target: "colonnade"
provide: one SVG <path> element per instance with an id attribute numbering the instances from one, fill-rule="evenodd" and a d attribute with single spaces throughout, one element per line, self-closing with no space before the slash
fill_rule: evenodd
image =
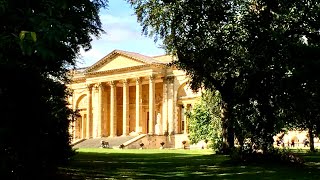
<path id="1" fill-rule="evenodd" d="M 82 117 L 81 126 L 81 138 L 96 138 L 104 136 L 108 136 L 112 137 L 121 135 L 125 136 L 129 135 L 130 124 L 129 123 L 130 118 L 129 97 L 131 97 L 129 89 L 132 85 L 133 79 L 135 82 L 135 122 L 134 129 L 135 133 L 142 133 L 155 134 L 156 118 L 157 114 L 155 109 L 156 99 L 155 100 L 156 92 L 156 80 L 163 83 L 161 99 L 161 112 L 160 127 L 159 136 L 166 133 L 173 134 L 175 125 L 174 118 L 174 109 L 175 107 L 173 103 L 174 94 L 173 83 L 173 77 L 157 78 L 151 75 L 147 77 L 130 78 L 119 80 L 115 80 L 104 82 L 91 83 L 86 85 L 86 95 L 85 97 L 87 102 L 86 109 L 86 118 Z M 148 118 L 145 118 L 147 126 L 144 130 L 141 126 L 143 114 L 142 109 L 142 98 L 143 94 L 142 85 L 147 83 L 149 88 L 148 93 Z M 117 128 L 118 127 L 117 112 L 117 94 L 122 93 L 122 134 L 117 134 Z M 122 88 L 122 92 L 118 92 L 117 91 L 117 85 Z M 105 98 L 108 98 L 108 105 L 104 106 Z M 108 86 L 108 94 L 105 92 Z M 93 99 L 94 94 L 97 98 Z M 102 124 L 108 122 L 108 124 Z"/>

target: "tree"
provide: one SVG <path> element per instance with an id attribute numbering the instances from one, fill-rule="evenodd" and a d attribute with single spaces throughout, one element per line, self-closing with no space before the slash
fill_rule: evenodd
<path id="1" fill-rule="evenodd" d="M 223 20 L 226 13 L 230 8 L 227 1 L 212 3 L 208 1 L 176 1 L 169 3 L 161 1 L 130 1 L 135 8 L 138 19 L 144 27 L 143 30 L 148 33 L 148 27 L 152 29 L 150 33 L 151 35 L 155 34 L 155 39 L 160 38 L 164 39 L 164 43 L 168 51 L 177 54 L 179 60 L 175 64 L 180 68 L 186 70 L 187 74 L 192 78 L 191 89 L 197 89 L 204 84 L 206 88 L 217 89 L 222 94 L 223 128 L 223 137 L 225 146 L 233 147 L 233 125 L 232 118 L 229 117 L 232 105 L 233 94 L 232 92 L 234 84 L 233 78 L 228 79 L 228 77 L 237 77 L 232 60 L 234 58 L 225 58 L 232 52 L 222 46 L 223 42 L 213 41 L 216 39 L 223 41 L 229 41 L 228 36 L 223 37 L 226 31 L 221 31 L 221 27 L 225 22 L 217 23 Z M 225 60 L 230 62 L 230 66 L 222 67 Z M 218 49 L 210 49 L 210 47 L 215 47 Z M 217 82 L 214 78 L 220 79 Z M 219 57 L 215 56 L 219 53 Z M 219 33 L 214 32 L 220 31 Z"/>
<path id="2" fill-rule="evenodd" d="M 25 0 L 0 0 L 0 7 L 0 50 L 0 112 L 1 116 L 0 135 L 0 174 L 3 179 L 50 179 L 59 164 L 66 162 L 72 154 L 72 150 L 70 146 L 69 124 L 74 114 L 72 110 L 67 107 L 67 99 L 70 93 L 66 86 L 69 81 L 68 73 L 70 68 L 74 67 L 81 48 L 90 49 L 91 35 L 98 36 L 102 31 L 98 13 L 100 8 L 106 7 L 107 0 L 79 0 L 75 1 L 53 0 L 39 0 L 35 1 Z"/>
<path id="3" fill-rule="evenodd" d="M 222 127 L 220 113 L 221 103 L 220 98 L 220 93 L 217 91 L 210 91 L 208 90 L 203 92 L 199 101 L 195 105 L 192 110 L 187 115 L 189 123 L 188 122 L 189 128 L 189 136 L 191 143 L 197 143 L 202 140 L 206 140 L 210 141 L 213 149 L 216 150 L 220 150 L 222 141 Z"/>
<path id="4" fill-rule="evenodd" d="M 311 53 L 313 59 L 319 55 L 319 32 L 320 26 L 318 21 L 319 17 L 319 2 L 314 0 L 296 1 L 289 2 L 282 0 L 275 1 L 259 0 L 252 1 L 240 0 L 224 0 L 212 1 L 208 0 L 146 1 L 135 0 L 130 2 L 135 10 L 139 22 L 144 26 L 143 31 L 147 34 L 163 39 L 167 51 L 177 55 L 178 59 L 174 64 L 179 68 L 185 70 L 192 80 L 191 86 L 194 90 L 202 86 L 211 89 L 216 89 L 221 92 L 222 102 L 222 117 L 224 144 L 230 149 L 233 145 L 233 133 L 240 139 L 250 136 L 259 147 L 266 151 L 273 145 L 272 137 L 284 123 L 283 119 L 290 87 L 286 82 L 292 76 L 302 78 L 302 83 L 308 80 L 295 71 L 300 65 L 296 57 L 304 58 L 306 64 L 310 60 L 306 53 L 299 54 L 301 51 Z M 290 102 L 294 102 L 295 98 L 290 98 Z M 309 44 L 305 43 L 303 39 L 307 39 Z"/>
<path id="5" fill-rule="evenodd" d="M 300 75 L 296 76 L 293 76 L 287 79 L 288 89 L 287 97 L 284 102 L 284 109 L 286 116 L 287 121 L 286 125 L 288 128 L 292 128 L 302 130 L 307 130 L 310 144 L 310 151 L 315 151 L 314 144 L 314 135 L 319 135 L 320 121 L 320 114 L 319 110 L 320 104 L 320 98 L 319 94 L 320 90 L 319 76 L 317 72 L 319 68 L 319 63 L 320 58 L 318 54 L 313 54 L 307 51 L 306 52 L 300 51 L 302 52 L 297 53 L 296 58 L 299 64 L 295 69 L 294 73 Z M 305 61 L 305 57 L 308 57 L 309 61 Z M 295 101 L 290 101 L 291 98 Z"/>

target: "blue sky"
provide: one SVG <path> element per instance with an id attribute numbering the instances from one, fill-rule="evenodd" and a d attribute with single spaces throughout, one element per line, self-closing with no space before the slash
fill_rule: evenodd
<path id="1" fill-rule="evenodd" d="M 159 48 L 160 42 L 156 44 L 152 38 L 144 36 L 141 32 L 142 28 L 138 22 L 137 24 L 137 19 L 132 9 L 128 3 L 124 0 L 109 0 L 109 5 L 108 9 L 101 11 L 100 16 L 101 21 L 104 29 L 106 33 L 101 35 L 99 39 L 93 38 L 92 45 L 92 50 L 85 52 L 81 50 L 81 56 L 77 65 L 79 67 L 84 67 L 89 66 L 96 62 L 109 53 L 115 49 L 129 51 L 151 56 L 160 55 L 164 54 L 165 52 L 163 49 Z"/>

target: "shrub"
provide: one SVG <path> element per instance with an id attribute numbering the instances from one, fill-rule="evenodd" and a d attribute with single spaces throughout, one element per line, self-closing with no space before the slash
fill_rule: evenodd
<path id="1" fill-rule="evenodd" d="M 235 162 L 239 162 L 244 163 L 242 162 L 249 163 L 269 163 L 273 164 L 276 163 L 291 165 L 300 166 L 304 164 L 304 160 L 296 154 L 295 154 L 288 150 L 284 149 L 279 149 L 273 148 L 269 150 L 267 151 L 269 152 L 249 151 L 244 151 L 240 148 L 233 148 L 230 154 L 231 159 Z"/>
<path id="2" fill-rule="evenodd" d="M 217 151 L 222 148 L 222 124 L 220 114 L 221 113 L 220 108 L 221 94 L 217 91 L 211 91 L 207 90 L 202 93 L 201 99 L 196 103 L 191 111 L 186 113 L 189 121 L 188 126 L 189 124 L 189 138 L 191 144 L 200 142 L 205 139 L 206 143 L 210 141 L 210 148 Z"/>

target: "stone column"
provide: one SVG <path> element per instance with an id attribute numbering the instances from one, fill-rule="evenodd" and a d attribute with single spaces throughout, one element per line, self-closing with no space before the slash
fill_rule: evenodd
<path id="1" fill-rule="evenodd" d="M 140 124 L 142 112 L 140 111 L 142 110 L 141 107 L 142 99 L 141 101 L 142 95 L 142 87 L 141 78 L 137 78 L 136 81 L 136 126 L 135 131 L 136 133 L 140 133 L 141 132 L 140 129 Z"/>
<path id="2" fill-rule="evenodd" d="M 110 136 L 110 92 L 107 91 L 107 86 L 105 86 L 105 90 L 104 99 L 105 103 L 104 110 L 104 124 L 103 122 L 104 130 L 103 135 L 108 136 Z"/>
<path id="3" fill-rule="evenodd" d="M 184 134 L 187 134 L 188 132 L 188 125 L 186 113 L 188 110 L 188 104 L 183 104 L 184 108 L 183 111 L 184 125 Z"/>
<path id="4" fill-rule="evenodd" d="M 123 82 L 123 136 L 125 136 L 129 134 L 129 90 L 128 81 L 126 78 Z"/>
<path id="5" fill-rule="evenodd" d="M 167 89 L 168 89 L 167 85 L 167 81 L 166 76 L 163 80 L 163 98 L 162 115 L 162 120 L 163 134 L 168 134 L 168 99 L 167 95 L 168 97 Z"/>
<path id="6" fill-rule="evenodd" d="M 116 88 L 115 83 L 116 82 L 112 81 L 110 83 L 111 90 L 110 88 L 110 136 L 112 137 L 116 136 L 117 127 L 116 110 Z"/>
<path id="7" fill-rule="evenodd" d="M 86 139 L 88 139 L 92 137 L 92 85 L 87 85 L 87 111 L 86 128 Z"/>
<path id="8" fill-rule="evenodd" d="M 177 105 L 177 89 L 175 89 L 173 91 L 173 110 L 174 114 L 173 117 L 174 121 L 174 125 L 172 126 L 176 127 L 174 129 L 174 133 L 178 133 L 179 131 L 179 125 L 178 127 L 179 121 L 178 123 L 179 119 L 179 109 Z M 174 88 L 175 85 L 174 84 L 175 82 L 173 81 L 173 86 L 172 84 L 173 88 Z"/>
<path id="9" fill-rule="evenodd" d="M 101 83 L 99 83 L 98 86 L 98 111 L 97 126 L 98 128 L 97 137 L 102 137 L 102 130 L 103 126 L 102 128 L 103 116 L 104 118 L 103 113 L 103 99 L 104 85 Z"/>
<path id="10" fill-rule="evenodd" d="M 174 99 L 174 88 L 173 83 L 174 79 L 173 78 L 175 77 L 169 77 L 167 78 L 168 84 L 168 130 L 170 131 L 168 131 L 170 135 L 174 134 L 175 133 L 174 124 L 174 103 L 173 105 Z"/>
<path id="11" fill-rule="evenodd" d="M 99 130 L 98 125 L 99 123 L 97 122 L 101 119 L 99 118 L 100 116 L 100 109 L 99 111 L 100 104 L 99 100 L 100 100 L 99 90 L 99 86 L 100 85 L 96 84 L 94 86 L 94 99 L 93 103 L 94 101 L 93 112 L 94 110 L 93 115 L 93 138 L 97 138 L 98 136 L 98 128 Z"/>
<path id="12" fill-rule="evenodd" d="M 150 76 L 149 79 L 149 134 L 154 134 L 154 128 L 155 130 L 154 123 L 154 115 L 155 117 L 154 113 L 155 101 L 154 102 L 155 96 L 155 85 L 154 76 Z"/>

